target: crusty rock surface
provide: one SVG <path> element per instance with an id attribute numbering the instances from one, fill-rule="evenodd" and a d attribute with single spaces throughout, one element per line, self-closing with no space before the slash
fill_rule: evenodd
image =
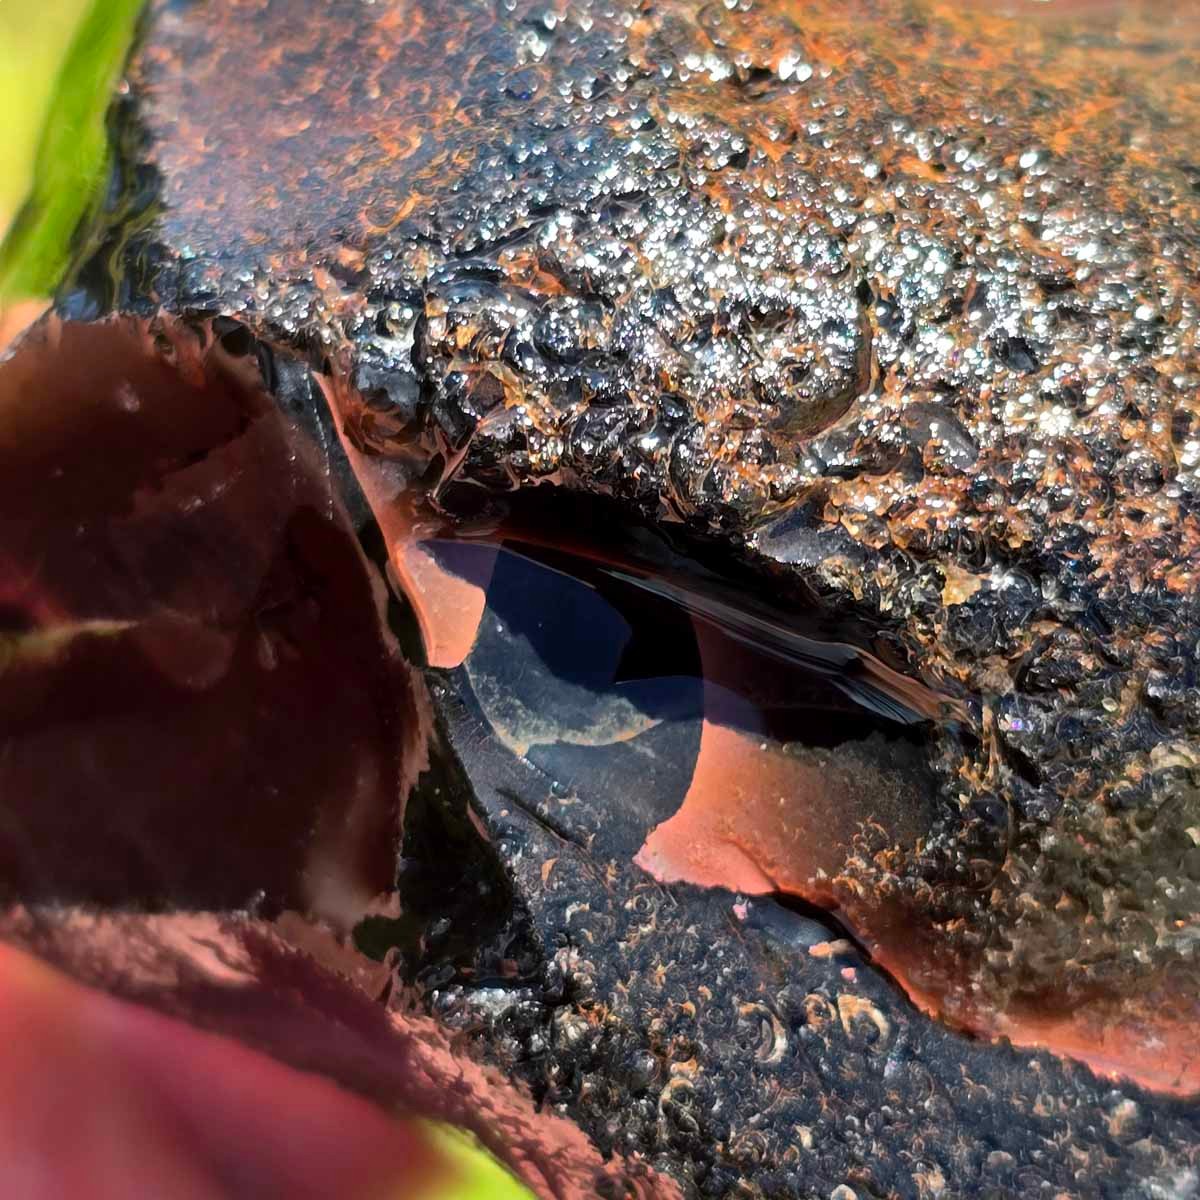
<path id="1" fill-rule="evenodd" d="M 362 400 L 348 431 L 357 445 L 384 457 L 422 443 L 461 481 L 497 490 L 548 482 L 620 500 L 654 519 L 717 534 L 793 595 L 873 626 L 876 649 L 967 712 L 934 733 L 940 814 L 917 846 L 866 835 L 839 883 L 848 904 L 868 893 L 888 914 L 866 939 L 905 929 L 917 949 L 910 975 L 941 994 L 946 1015 L 970 1027 L 996 1013 L 1095 1014 L 1156 1030 L 1180 1063 L 1181 1090 L 1194 1089 L 1195 949 L 1200 908 L 1200 607 L 1196 599 L 1200 441 L 1200 185 L 1196 32 L 1156 8 L 1081 22 L 998 18 L 946 4 L 603 3 L 315 4 L 244 0 L 213 10 L 157 4 L 119 121 L 126 185 L 111 203 L 112 234 L 63 299 L 65 308 L 152 307 L 227 315 L 352 381 Z M 1089 1158 L 1081 1191 L 1099 1192 L 1101 1168 Z"/>

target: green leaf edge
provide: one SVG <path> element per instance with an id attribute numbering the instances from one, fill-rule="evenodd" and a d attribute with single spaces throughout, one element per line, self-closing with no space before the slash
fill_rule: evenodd
<path id="1" fill-rule="evenodd" d="M 455 1173 L 452 1179 L 443 1181 L 431 1191 L 428 1200 L 534 1200 L 534 1194 L 493 1157 L 471 1133 L 457 1127 L 436 1122 L 423 1122 L 431 1139 L 451 1162 Z"/>
<path id="2" fill-rule="evenodd" d="M 38 145 L 31 188 L 0 249 L 0 301 L 40 298 L 51 294 L 68 266 L 74 232 L 98 199 L 108 155 L 106 118 L 112 94 L 131 49 L 144 0 L 95 0 L 80 20 L 59 72 Z"/>

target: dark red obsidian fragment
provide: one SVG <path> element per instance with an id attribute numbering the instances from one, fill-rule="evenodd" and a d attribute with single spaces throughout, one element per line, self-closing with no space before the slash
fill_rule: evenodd
<path id="1" fill-rule="evenodd" d="M 421 1126 L 396 1122 L 376 1107 L 315 1074 L 298 1072 L 232 1041 L 78 984 L 8 945 L 0 946 L 0 1019 L 6 1034 L 5 1053 L 0 1058 L 0 1185 L 6 1194 L 32 1198 L 85 1194 L 95 1200 L 124 1200 L 131 1196 L 170 1196 L 179 1200 L 215 1200 L 219 1197 L 289 1196 L 297 1200 L 326 1200 L 330 1195 L 435 1197 L 456 1184 L 455 1174 Z M 69 1147 L 62 1146 L 63 1130 L 70 1130 Z"/>
<path id="2" fill-rule="evenodd" d="M 604 1193 L 678 1200 L 680 1191 L 670 1178 L 616 1161 L 606 1162 L 573 1123 L 538 1109 L 524 1090 L 466 1056 L 441 1024 L 415 1011 L 407 992 L 387 988 L 388 970 L 345 948 L 337 938 L 289 913 L 275 923 L 209 914 L 96 916 L 76 909 L 31 913 L 16 908 L 0 916 L 0 935 L 61 966 L 89 989 L 79 989 L 38 970 L 33 987 L 0 989 L 0 1006 L 39 1037 L 42 1049 L 58 1056 L 44 1063 L 46 1071 L 103 1070 L 105 1049 L 114 1056 L 107 1069 L 127 1072 L 134 1085 L 118 1102 L 135 1103 L 143 1088 L 162 1088 L 165 1113 L 180 1123 L 187 1136 L 161 1148 L 162 1160 L 147 1164 L 147 1178 L 158 1186 L 191 1164 L 211 1162 L 231 1195 L 256 1196 L 287 1173 L 276 1137 L 341 1138 L 330 1158 L 343 1163 L 347 1143 L 377 1155 L 358 1173 L 361 1179 L 403 1195 L 436 1172 L 436 1160 L 404 1124 L 394 1126 L 389 1146 L 383 1116 L 359 1111 L 357 1102 L 246 1055 L 222 1039 L 199 1043 L 193 1034 L 90 991 L 94 987 L 216 1033 L 232 1037 L 302 1071 L 320 1073 L 393 1113 L 450 1122 L 472 1131 L 545 1200 L 584 1200 Z M 77 1038 L 92 1037 L 92 1045 L 56 1045 L 28 1006 L 36 991 Z M 234 1092 L 227 1111 L 210 1111 L 219 1097 L 195 1092 L 211 1068 L 222 1067 Z M 243 1141 L 256 1123 L 291 1118 L 287 1133 L 266 1133 L 258 1147 Z M 226 1128 L 239 1104 L 247 1107 L 243 1130 Z M 177 1074 L 165 1085 L 156 1076 L 169 1071 L 171 1054 L 180 1056 Z M 11 951 L 0 951 L 0 959 L 13 971 L 25 970 Z M 344 1168 L 337 1187 L 351 1187 L 355 1172 Z M 311 1166 L 308 1187 L 322 1175 Z"/>
<path id="3" fill-rule="evenodd" d="M 384 584 L 362 550 L 336 485 L 341 467 L 266 391 L 255 358 L 228 353 L 208 323 L 116 318 L 92 324 L 45 321 L 0 366 L 0 934 L 88 984 L 244 1042 L 302 1070 L 318 1072 L 400 1114 L 438 1117 L 474 1131 L 542 1196 L 588 1198 L 607 1188 L 673 1198 L 677 1187 L 640 1164 L 604 1159 L 578 1127 L 537 1110 L 526 1090 L 465 1058 L 445 1028 L 420 1013 L 387 964 L 362 956 L 345 936 L 364 915 L 396 916 L 395 884 L 405 806 L 415 779 L 428 766 L 429 700 L 385 622 Z M 272 1089 L 292 1089 L 273 1115 L 292 1124 L 287 1136 L 337 1136 L 337 1119 L 354 1119 L 360 1145 L 387 1134 L 385 1119 L 234 1049 L 39 972 L 5 952 L 14 977 L 0 1004 L 43 1054 L 48 1096 L 73 1077 L 84 1100 L 105 1071 L 121 1097 L 111 1136 L 128 1139 L 147 1089 L 162 1089 L 162 1112 L 145 1122 L 145 1179 L 182 1189 L 199 1163 L 240 1195 L 288 1174 L 271 1136 L 252 1146 L 253 1122 L 270 1119 Z M 403 1163 L 408 1186 L 429 1176 L 428 1154 L 400 1126 L 366 1182 Z M 56 1187 L 85 1162 L 103 1168 L 91 1116 L 78 1155 L 58 1174 L 40 1157 L 36 1163 Z M 203 1080 L 218 1067 L 239 1099 L 217 1112 Z M 61 1014 L 58 1040 L 32 1007 L 39 997 Z M 6 1051 L 0 1079 L 20 1079 L 28 1059 Z M 237 1103 L 251 1109 L 238 1131 L 230 1127 Z M 193 1132 L 169 1139 L 171 1122 Z"/>
<path id="4" fill-rule="evenodd" d="M 379 589 L 311 443 L 287 422 L 253 375 L 209 345 L 208 332 L 174 323 L 115 320 L 92 325 L 50 323 L 28 336 L 0 371 L 0 616 L 5 626 L 0 711 L 4 734 L 0 886 L 11 899 L 224 908 L 256 903 L 300 907 L 348 924 L 391 885 L 405 793 L 424 758 L 422 721 L 412 680 L 380 616 Z"/>

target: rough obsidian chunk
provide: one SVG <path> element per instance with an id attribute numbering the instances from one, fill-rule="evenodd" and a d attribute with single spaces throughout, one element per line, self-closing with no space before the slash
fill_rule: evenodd
<path id="1" fill-rule="evenodd" d="M 920 846 L 878 845 L 849 865 L 839 887 L 889 898 L 930 952 L 929 981 L 966 980 L 958 1021 L 1084 1021 L 1087 1043 L 1162 1086 L 1195 1089 L 1193 935 L 1200 900 L 1186 848 L 1200 819 L 1199 732 L 1193 682 L 1200 454 L 1187 419 L 1199 387 L 1193 34 L 1126 13 L 1064 23 L 978 18 L 935 0 L 903 22 L 864 4 L 713 6 L 570 5 L 551 19 L 544 5 L 366 6 L 342 1 L 322 6 L 155 7 L 124 110 L 132 155 L 159 172 L 162 204 L 105 248 L 124 265 L 127 302 L 219 310 L 351 377 L 358 364 L 391 365 L 419 387 L 416 424 L 443 468 L 494 488 L 557 481 L 714 535 L 829 611 L 879 630 L 906 670 L 960 705 L 931 748 L 943 821 Z M 995 1161 L 940 1158 L 920 1177 L 970 1188 L 987 1170 L 1023 1191 L 1040 1187 L 1034 1158 L 1005 1147 Z M 1053 1102 L 996 1100 L 1001 1112 L 1066 1114 L 1077 1100 L 1105 1130 L 1103 1090 L 1079 1072 L 1056 1078 Z M 661 1114 L 691 1155 L 706 1089 L 680 1086 Z M 740 1140 L 737 1161 L 774 1187 L 788 1150 Z M 835 1137 L 863 1162 L 916 1144 L 907 1134 L 880 1152 L 847 1117 Z M 1145 1177 L 1187 1178 L 1185 1133 Z M 977 808 L 998 798 L 1008 812 L 1003 837 L 983 836 Z M 412 449 L 406 420 L 374 440 L 370 449 L 397 456 Z M 835 1096 L 849 1074 L 822 1057 L 819 1088 Z M 1048 1167 L 1060 1187 L 1104 1185 L 1090 1157 L 1086 1185 Z M 870 1191 L 875 1181 L 830 1174 L 821 1181 Z M 809 1024 L 842 1026 L 835 998 Z M 1117 1156 L 1133 1179 L 1139 1152 L 1121 1143 Z M 888 1078 L 876 1076 L 873 1109 L 883 1112 Z M 952 1116 L 931 1086 L 930 1120 Z M 711 1127 L 714 1142 L 732 1148 L 735 1130 Z M 1108 1136 L 1076 1129 L 1054 1145 Z"/>

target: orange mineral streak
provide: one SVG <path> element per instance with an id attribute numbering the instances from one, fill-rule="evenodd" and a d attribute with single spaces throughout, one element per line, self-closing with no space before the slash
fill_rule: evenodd
<path id="1" fill-rule="evenodd" d="M 1003 1010 L 974 992 L 969 980 L 947 963 L 927 934 L 914 928 L 900 911 L 874 897 L 855 896 L 838 887 L 837 916 L 856 933 L 876 963 L 891 974 L 921 1011 L 977 1036 L 993 1040 L 1006 1039 L 1018 1047 L 1042 1051 L 1086 1064 L 1097 1075 L 1117 1081 L 1126 1079 L 1150 1090 L 1182 1098 L 1200 1091 L 1200 1052 L 1193 1036 L 1200 1020 L 1200 1007 L 1184 981 L 1163 974 L 1135 996 L 1093 994 L 1067 1007 L 1059 996 L 1012 1000 Z"/>
<path id="2" fill-rule="evenodd" d="M 1036 1014 L 997 1021 L 997 1032 L 1019 1045 L 1082 1061 L 1097 1074 L 1115 1080 L 1128 1078 L 1144 1087 L 1178 1097 L 1194 1095 L 1200 1085 L 1200 1055 L 1195 1042 L 1196 1012 L 1161 1014 L 1154 1011 L 1159 1004 L 1176 1004 L 1179 1000 L 1160 988 L 1140 1000 L 1135 1012 L 1123 1011 L 1114 1005 L 1109 1012 L 1096 1013 L 1084 1012 L 1064 1021 L 1040 1018 Z"/>
<path id="3" fill-rule="evenodd" d="M 406 533 L 391 539 L 392 563 L 402 590 L 412 603 L 420 625 L 429 667 L 454 668 L 464 661 L 473 646 L 485 605 L 484 589 L 443 569 L 430 554 L 423 539 L 419 518 L 415 518 Z M 397 504 L 396 509 L 403 513 L 404 505 Z M 398 523 L 401 518 L 398 513 L 394 518 Z"/>
<path id="4" fill-rule="evenodd" d="M 634 861 L 658 880 L 721 888 L 750 895 L 785 894 L 822 906 L 849 928 L 877 965 L 891 975 L 914 1004 L 924 1012 L 970 1034 L 1082 1062 L 1101 1077 L 1130 1080 L 1156 1092 L 1183 1097 L 1200 1090 L 1200 1053 L 1193 1034 L 1200 1019 L 1196 1000 L 1180 982 L 1163 979 L 1135 998 L 1096 996 L 1064 1013 L 1057 998 L 1014 1004 L 1003 1010 L 975 995 L 970 981 L 933 941 L 886 898 L 851 887 L 842 873 L 855 851 L 857 830 L 882 819 L 898 844 L 906 833 L 887 817 L 886 796 L 893 783 L 880 773 L 860 790 L 846 788 L 837 777 L 771 741 L 706 720 L 692 784 L 679 811 L 652 831 Z"/>
<path id="5" fill-rule="evenodd" d="M 760 895 L 781 891 L 806 895 L 830 843 L 817 833 L 827 797 L 818 774 L 789 759 L 779 748 L 741 731 L 705 720 L 692 784 L 679 812 L 653 830 L 634 861 L 662 881 L 685 881 L 701 886 L 718 886 L 742 893 Z M 789 822 L 794 814 L 802 816 L 803 826 Z"/>
<path id="6" fill-rule="evenodd" d="M 785 892 L 831 908 L 838 903 L 834 882 L 854 849 L 856 836 L 865 825 L 882 822 L 894 838 L 912 843 L 922 835 L 927 812 L 918 790 L 893 761 L 879 754 L 869 741 L 844 743 L 832 752 L 784 745 L 767 736 L 727 725 L 718 715 L 726 708 L 724 689 L 712 680 L 734 678 L 741 658 L 737 644 L 724 639 L 714 627 L 698 620 L 696 627 L 705 682 L 705 719 L 692 783 L 678 812 L 651 832 L 635 861 L 661 880 L 679 880 L 753 894 Z"/>
<path id="7" fill-rule="evenodd" d="M 679 812 L 652 832 L 634 861 L 661 882 L 683 882 L 755 895 L 782 893 L 825 907 L 853 932 L 877 965 L 889 973 L 920 1010 L 970 1034 L 1079 1061 L 1104 1078 L 1130 1080 L 1147 1089 L 1184 1098 L 1200 1090 L 1200 1055 L 1194 1037 L 1198 1016 L 1194 999 L 1163 982 L 1136 1000 L 1100 998 L 1062 1017 L 1031 1004 L 1002 1011 L 973 1001 L 968 980 L 938 968 L 936 951 L 910 925 L 900 928 L 887 904 L 872 896 L 856 896 L 831 877 L 839 868 L 831 860 L 848 844 L 835 833 L 831 838 L 829 822 L 844 823 L 847 817 L 817 772 L 788 758 L 780 749 L 736 730 L 705 722 L 694 781 Z"/>
<path id="8" fill-rule="evenodd" d="M 1004 1007 L 977 991 L 959 959 L 946 955 L 935 933 L 915 925 L 897 902 L 856 882 L 849 868 L 881 835 L 894 846 L 912 850 L 921 844 L 926 814 L 915 786 L 891 766 L 848 740 L 826 757 L 820 751 L 798 750 L 709 718 L 704 723 L 692 784 L 679 810 L 650 833 L 634 861 L 661 882 L 683 882 L 753 895 L 782 893 L 819 905 L 839 919 L 920 1010 L 965 1032 L 1080 1061 L 1105 1078 L 1126 1079 L 1164 1094 L 1184 1096 L 1200 1091 L 1200 1053 L 1193 1034 L 1200 1023 L 1200 1005 L 1184 981 L 1158 977 L 1139 995 L 1094 995 L 1068 1006 L 1057 996 L 1013 1000 Z M 723 697 L 712 677 L 729 678 L 737 653 L 702 622 L 697 624 L 706 689 L 706 712 L 720 713 Z"/>
<path id="9" fill-rule="evenodd" d="M 354 400 L 346 384 L 327 376 L 319 381 L 333 413 L 341 444 L 387 544 L 394 583 L 412 605 L 422 637 L 428 666 L 449 669 L 461 664 L 472 647 L 485 606 L 485 589 L 443 569 L 429 551 L 426 542 L 444 531 L 445 524 L 420 499 L 421 492 L 405 478 L 403 464 L 362 452 L 347 433 Z"/>

